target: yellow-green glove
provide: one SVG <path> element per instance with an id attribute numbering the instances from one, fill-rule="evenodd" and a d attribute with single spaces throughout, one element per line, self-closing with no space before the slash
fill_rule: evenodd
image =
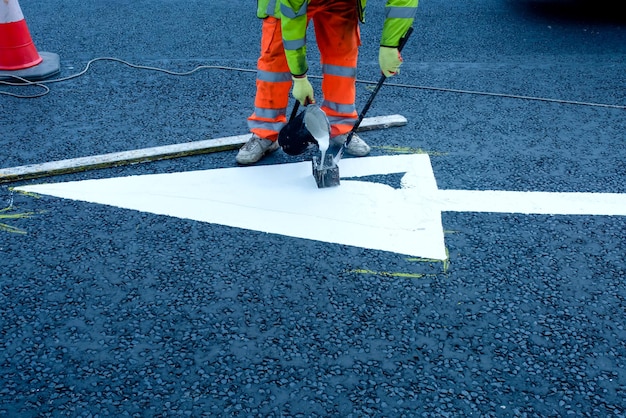
<path id="1" fill-rule="evenodd" d="M 303 105 L 315 103 L 314 94 L 313 88 L 306 75 L 302 76 L 292 76 L 293 82 L 293 88 L 292 93 L 293 97 L 299 101 Z"/>
<path id="2" fill-rule="evenodd" d="M 399 48 L 381 46 L 379 50 L 379 62 L 380 68 L 383 74 L 387 77 L 395 75 L 399 73 L 399 68 L 402 62 L 402 58 L 398 49 Z"/>

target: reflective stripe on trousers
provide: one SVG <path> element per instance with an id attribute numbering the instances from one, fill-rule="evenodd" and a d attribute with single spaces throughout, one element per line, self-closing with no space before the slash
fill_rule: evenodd
<path id="1" fill-rule="evenodd" d="M 286 123 L 286 109 L 288 105 L 289 95 L 292 83 L 291 76 L 284 53 L 282 42 L 282 35 L 280 21 L 273 17 L 268 17 L 263 20 L 261 40 L 261 53 L 257 63 L 255 110 L 248 119 L 248 126 L 251 132 L 262 138 L 276 140 L 279 132 Z"/>

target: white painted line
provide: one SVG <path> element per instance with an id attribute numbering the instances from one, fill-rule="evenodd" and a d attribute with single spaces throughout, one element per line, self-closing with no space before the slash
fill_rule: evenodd
<path id="1" fill-rule="evenodd" d="M 123 208 L 288 236 L 386 251 L 438 260 L 447 259 L 441 215 L 445 211 L 551 214 L 556 215 L 613 215 L 626 216 L 626 194 L 443 190 L 438 189 L 428 154 L 412 154 L 342 159 L 340 163 L 341 186 L 317 189 L 310 162 L 288 164 L 230 168 L 180 173 L 148 175 L 18 187 L 17 190 L 115 206 Z M 376 183 L 344 179 L 404 172 L 400 189 Z"/>
<path id="2" fill-rule="evenodd" d="M 198 154 L 237 149 L 249 139 L 250 134 L 234 136 L 149 148 L 104 154 L 15 167 L 0 169 L 0 184 L 13 181 L 89 170 L 157 160 L 162 159 L 183 157 Z M 364 131 L 406 125 L 407 119 L 400 115 L 391 115 L 369 118 L 365 118 L 360 126 L 359 131 Z"/>
<path id="3" fill-rule="evenodd" d="M 443 210 L 447 211 L 468 212 L 488 212 L 559 215 L 593 215 L 626 216 L 626 194 L 596 193 L 585 193 L 575 192 L 567 193 L 496 191 L 439 190 L 438 199 Z"/>

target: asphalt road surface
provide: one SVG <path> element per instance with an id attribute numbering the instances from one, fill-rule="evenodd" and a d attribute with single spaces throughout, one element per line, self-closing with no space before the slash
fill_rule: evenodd
<path id="1" fill-rule="evenodd" d="M 448 259 L 443 262 L 365 248 L 296 238 L 91 203 L 15 192 L 15 186 L 235 167 L 235 150 L 204 155 L 0 184 L 0 417 L 68 416 L 385 416 L 520 416 L 626 416 L 626 216 L 474 212 L 443 212 L 442 217 Z M 525 191 L 623 195 L 626 191 L 626 16 L 617 5 L 607 1 L 525 0 L 421 1 L 413 35 L 405 49 L 402 72 L 382 88 L 367 116 L 402 114 L 409 120 L 407 126 L 363 133 L 375 156 L 405 152 L 428 153 L 439 189 Z M 133 1 L 22 0 L 20 4 L 38 50 L 60 54 L 62 78 L 89 68 L 80 78 L 48 83 L 49 93 L 27 100 L 0 94 L 1 168 L 243 134 L 252 108 L 260 26 L 252 1 Z M 384 12 L 383 2 L 371 1 L 362 33 L 357 108 L 365 104 L 372 81 L 378 80 L 377 44 Z M 181 72 L 212 65 L 183 77 L 98 59 L 111 56 L 135 64 Z M 261 166 L 311 160 L 312 151 L 293 158 L 279 151 L 260 162 Z M 43 87 L 0 85 L 0 92 L 39 96 Z M 281 223 L 281 214 L 265 215 L 267 223 Z M 313 47 L 311 75 L 320 74 Z M 374 179 L 393 184 L 394 176 Z"/>

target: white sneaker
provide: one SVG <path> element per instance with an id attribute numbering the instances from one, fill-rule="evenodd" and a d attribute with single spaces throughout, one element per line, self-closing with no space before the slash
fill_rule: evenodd
<path id="1" fill-rule="evenodd" d="M 368 155 L 371 149 L 369 145 L 362 139 L 356 134 L 353 134 L 352 138 L 345 150 L 348 154 L 355 156 L 364 156 Z M 330 139 L 334 144 L 340 146 L 345 143 L 347 138 L 348 134 L 343 134 Z"/>
<path id="2" fill-rule="evenodd" d="M 236 161 L 240 164 L 244 164 L 244 165 L 256 163 L 264 156 L 277 150 L 279 146 L 278 142 L 261 138 L 254 134 L 253 134 L 247 143 L 241 147 L 236 157 Z"/>

